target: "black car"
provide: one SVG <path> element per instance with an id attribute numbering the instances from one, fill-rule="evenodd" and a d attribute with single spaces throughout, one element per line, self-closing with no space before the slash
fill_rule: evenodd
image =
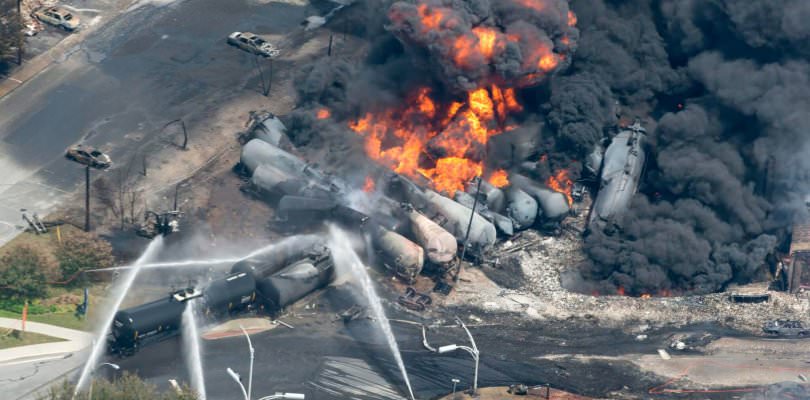
<path id="1" fill-rule="evenodd" d="M 108 169 L 112 164 L 110 157 L 92 146 L 87 146 L 79 144 L 71 147 L 66 151 L 65 157 L 70 160 L 99 169 Z"/>
<path id="2" fill-rule="evenodd" d="M 787 320 L 773 320 L 775 321 L 770 321 L 763 326 L 763 331 L 768 334 L 782 336 L 797 336 L 802 337 L 810 335 L 810 330 L 799 321 Z"/>

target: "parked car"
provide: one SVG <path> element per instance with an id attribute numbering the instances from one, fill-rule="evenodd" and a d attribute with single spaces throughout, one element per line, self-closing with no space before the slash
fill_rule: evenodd
<path id="1" fill-rule="evenodd" d="M 34 16 L 41 21 L 64 29 L 68 31 L 74 31 L 80 26 L 80 19 L 65 9 L 60 7 L 47 7 L 34 11 Z"/>
<path id="2" fill-rule="evenodd" d="M 810 335 L 810 330 L 799 321 L 787 320 L 773 320 L 765 324 L 763 331 L 768 334 L 783 336 L 801 336 L 801 337 Z"/>
<path id="3" fill-rule="evenodd" d="M 65 156 L 70 160 L 99 169 L 108 169 L 112 163 L 110 157 L 102 152 L 91 146 L 87 146 L 79 144 L 69 148 L 66 152 Z"/>
<path id="4" fill-rule="evenodd" d="M 272 44 L 263 39 L 257 35 L 249 32 L 235 32 L 228 36 L 227 42 L 232 45 L 249 52 L 267 57 L 274 57 L 279 54 L 279 50 L 275 48 Z"/>

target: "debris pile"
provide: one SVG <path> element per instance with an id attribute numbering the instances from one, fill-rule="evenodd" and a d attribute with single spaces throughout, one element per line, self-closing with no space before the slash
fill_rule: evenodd
<path id="1" fill-rule="evenodd" d="M 577 235 L 565 230 L 560 236 L 543 236 L 533 231 L 526 231 L 496 246 L 497 261 L 478 269 L 465 269 L 461 275 L 462 285 L 441 304 L 446 306 L 477 307 L 492 314 L 517 313 L 524 318 L 540 320 L 560 320 L 572 318 L 583 321 L 597 322 L 601 325 L 621 328 L 635 327 L 634 320 L 647 328 L 676 327 L 705 322 L 718 323 L 726 327 L 762 335 L 762 327 L 769 321 L 782 318 L 809 322 L 810 301 L 806 298 L 782 292 L 769 291 L 770 301 L 755 303 L 733 303 L 728 293 L 724 292 L 702 295 L 678 296 L 654 296 L 631 297 L 619 292 L 614 295 L 591 295 L 572 292 L 563 287 L 562 282 L 585 256 L 581 251 L 582 239 Z M 497 262 L 512 254 L 517 255 L 522 272 L 525 276 L 525 284 L 517 289 L 505 289 L 492 282 L 485 274 L 486 269 L 497 268 Z M 584 224 L 585 214 L 572 219 L 572 225 Z"/>

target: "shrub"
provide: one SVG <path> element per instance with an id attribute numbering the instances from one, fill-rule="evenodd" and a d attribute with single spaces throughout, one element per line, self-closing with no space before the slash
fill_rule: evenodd
<path id="1" fill-rule="evenodd" d="M 195 400 L 198 398 L 188 387 L 184 387 L 181 394 L 171 390 L 162 393 L 158 392 L 156 386 L 146 382 L 141 379 L 136 375 L 125 373 L 123 376 L 112 381 L 100 380 L 95 381 L 92 395 L 92 399 L 97 400 Z M 47 396 L 39 398 L 41 400 L 69 400 L 74 399 L 73 395 L 75 386 L 65 381 L 52 387 Z M 88 400 L 88 392 L 81 392 L 75 398 L 75 400 Z"/>
<path id="2" fill-rule="evenodd" d="M 20 245 L 13 248 L 0 258 L 0 298 L 16 301 L 21 304 L 23 300 L 39 298 L 45 295 L 47 291 L 46 280 L 43 270 L 46 261 L 41 253 L 34 248 L 26 245 Z"/>
<path id="3" fill-rule="evenodd" d="M 114 261 L 111 245 L 106 241 L 93 234 L 81 232 L 77 232 L 64 239 L 62 246 L 57 249 L 56 254 L 63 281 L 70 285 L 77 286 L 85 282 L 85 276 L 79 272 L 86 270 L 91 269 L 105 268 L 113 265 Z"/>

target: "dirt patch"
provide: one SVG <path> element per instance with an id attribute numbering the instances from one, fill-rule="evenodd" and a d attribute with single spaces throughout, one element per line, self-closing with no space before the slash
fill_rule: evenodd
<path id="1" fill-rule="evenodd" d="M 228 321 L 207 330 L 200 336 L 206 340 L 215 340 L 224 338 L 244 335 L 242 328 L 249 334 L 253 334 L 263 332 L 274 329 L 280 325 L 264 318 L 243 318 Z"/>
<path id="2" fill-rule="evenodd" d="M 501 287 L 508 289 L 519 289 L 524 286 L 526 282 L 526 278 L 521 267 L 521 261 L 519 257 L 515 255 L 507 255 L 499 258 L 497 262 L 491 265 L 487 265 L 480 267 L 487 277 Z"/>
<path id="3" fill-rule="evenodd" d="M 589 400 L 591 398 L 547 387 L 530 387 L 528 395 L 516 395 L 508 393 L 508 387 L 491 387 L 489 388 L 479 388 L 477 396 L 474 397 L 469 394 L 457 392 L 455 395 L 450 395 L 440 398 L 443 400 L 465 400 L 469 399 L 490 400 L 522 399 L 527 400 Z"/>

